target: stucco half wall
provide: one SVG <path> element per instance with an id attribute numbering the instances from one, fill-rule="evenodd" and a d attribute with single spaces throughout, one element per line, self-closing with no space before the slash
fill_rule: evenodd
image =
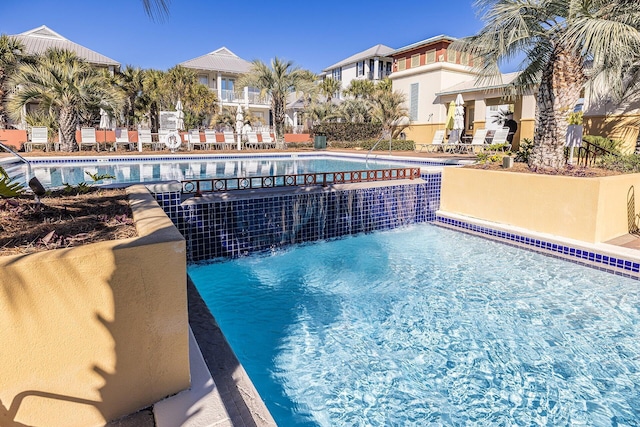
<path id="1" fill-rule="evenodd" d="M 188 322 L 186 292 L 186 264 L 185 241 L 143 185 L 128 190 L 139 237 L 22 255 L 0 257 L 0 426 L 96 426 L 136 411 L 189 387 Z"/>
<path id="2" fill-rule="evenodd" d="M 443 168 L 440 211 L 454 213 L 497 223 L 515 226 L 538 232 L 550 234 L 592 243 L 600 243 L 628 233 L 635 223 L 640 203 L 635 201 L 635 189 L 640 194 L 640 174 L 632 174 L 592 178 L 585 178 L 496 171 L 468 168 Z"/>

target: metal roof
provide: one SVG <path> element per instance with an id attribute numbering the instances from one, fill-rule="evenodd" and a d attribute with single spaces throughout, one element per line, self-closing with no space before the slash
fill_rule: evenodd
<path id="1" fill-rule="evenodd" d="M 478 86 L 475 80 L 468 81 L 446 88 L 442 91 L 436 94 L 437 96 L 450 95 L 454 95 L 460 93 L 480 91 L 484 91 L 502 88 L 512 83 L 519 74 L 519 72 L 513 72 L 511 73 L 501 74 L 499 78 L 499 82 L 492 83 L 485 86 Z"/>
<path id="2" fill-rule="evenodd" d="M 420 47 L 425 45 L 434 43 L 442 41 L 450 41 L 452 42 L 457 40 L 456 38 L 442 34 L 442 35 L 435 36 L 400 48 L 399 48 L 391 53 L 394 55 Z"/>
<path id="3" fill-rule="evenodd" d="M 385 45 L 379 44 L 372 47 L 361 52 L 355 54 L 330 66 L 322 70 L 326 72 L 332 69 L 357 62 L 366 59 L 376 57 L 389 57 L 392 52 L 395 50 Z"/>
<path id="4" fill-rule="evenodd" d="M 24 44 L 26 53 L 31 54 L 41 54 L 50 48 L 56 48 L 69 50 L 74 52 L 80 57 L 91 63 L 101 65 L 114 66 L 119 67 L 120 63 L 110 58 L 69 40 L 44 25 L 37 28 L 12 36 Z"/>
<path id="5" fill-rule="evenodd" d="M 236 74 L 243 74 L 249 71 L 251 67 L 252 63 L 239 57 L 225 47 L 222 47 L 214 51 L 196 58 L 182 62 L 179 65 L 189 68 L 203 70 L 219 71 Z"/>

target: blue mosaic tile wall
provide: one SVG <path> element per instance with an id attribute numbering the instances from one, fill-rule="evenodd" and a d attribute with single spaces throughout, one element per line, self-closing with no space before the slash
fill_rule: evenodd
<path id="1" fill-rule="evenodd" d="M 240 200 L 217 200 L 206 203 L 180 203 L 180 192 L 159 193 L 154 196 L 187 241 L 188 258 L 190 262 L 212 259 L 243 256 L 250 253 L 304 242 L 335 238 L 353 234 L 389 229 L 421 222 L 433 221 L 439 205 L 441 174 L 435 173 L 421 176 L 427 183 L 313 193 L 301 193 L 293 192 Z"/>
<path id="2" fill-rule="evenodd" d="M 508 241 L 533 249 L 540 249 L 556 253 L 565 259 L 584 262 L 589 262 L 590 266 L 600 267 L 604 270 L 617 274 L 622 273 L 612 269 L 618 269 L 631 274 L 621 274 L 635 279 L 638 279 L 637 273 L 640 273 L 640 263 L 615 257 L 560 244 L 556 242 L 552 242 L 495 229 L 490 228 L 442 216 L 437 216 L 436 221 L 448 225 Z"/>

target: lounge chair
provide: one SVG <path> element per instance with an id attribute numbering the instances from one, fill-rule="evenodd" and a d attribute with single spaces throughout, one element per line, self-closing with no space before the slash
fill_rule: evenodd
<path id="1" fill-rule="evenodd" d="M 253 149 L 259 148 L 260 144 L 261 144 L 258 139 L 257 133 L 253 131 L 249 131 L 251 132 L 247 132 L 247 141 L 244 145 L 248 148 L 255 148 Z"/>
<path id="2" fill-rule="evenodd" d="M 261 132 L 262 143 L 264 144 L 266 148 L 275 148 L 276 146 L 275 140 L 271 136 L 270 132 Z"/>
<path id="3" fill-rule="evenodd" d="M 129 139 L 128 130 L 127 128 L 116 128 L 115 131 L 115 141 L 113 147 L 116 152 L 118 148 L 118 144 L 123 145 L 127 145 L 129 149 L 132 149 L 132 144 Z"/>
<path id="4" fill-rule="evenodd" d="M 207 145 L 208 149 L 214 148 L 215 149 L 221 149 L 223 148 L 223 144 L 217 142 L 216 134 L 215 130 L 208 129 L 204 131 L 205 139 L 205 144 Z"/>
<path id="5" fill-rule="evenodd" d="M 199 129 L 190 129 L 188 135 L 188 144 L 189 144 L 188 148 L 189 150 L 193 149 L 197 146 L 199 146 L 201 150 L 203 146 L 207 149 L 207 143 L 205 142 L 201 142 L 200 133 Z"/>
<path id="6" fill-rule="evenodd" d="M 231 150 L 236 146 L 236 142 L 234 138 L 234 133 L 230 131 L 226 131 L 223 133 L 224 137 L 224 149 Z"/>
<path id="7" fill-rule="evenodd" d="M 100 151 L 100 147 L 97 141 L 96 136 L 96 129 L 92 127 L 87 128 L 81 128 L 81 141 L 79 145 L 80 150 L 82 150 L 83 146 L 92 146 L 92 145 L 96 147 L 96 151 Z"/>
<path id="8" fill-rule="evenodd" d="M 445 145 L 443 143 L 445 134 L 445 130 L 437 130 L 434 134 L 433 139 L 431 143 L 415 143 L 414 151 L 422 152 L 425 148 L 429 152 L 433 152 L 440 148 L 444 148 Z"/>
<path id="9" fill-rule="evenodd" d="M 42 146 L 44 151 L 49 151 L 48 132 L 48 127 L 32 127 L 30 133 L 30 140 L 24 143 L 25 151 L 32 151 L 34 146 Z"/>
<path id="10" fill-rule="evenodd" d="M 505 144 L 501 151 L 509 151 L 511 148 L 511 144 L 507 140 L 510 130 L 508 127 L 504 127 L 495 131 L 493 138 L 491 142 L 491 145 L 501 144 Z"/>
<path id="11" fill-rule="evenodd" d="M 480 148 L 481 150 L 488 145 L 486 143 L 487 129 L 477 129 L 470 144 L 469 143 L 471 150 L 475 151 L 476 148 Z"/>
<path id="12" fill-rule="evenodd" d="M 149 145 L 154 150 L 156 145 L 153 141 L 151 131 L 150 129 L 142 128 L 138 128 L 138 147 L 141 152 L 144 145 Z"/>

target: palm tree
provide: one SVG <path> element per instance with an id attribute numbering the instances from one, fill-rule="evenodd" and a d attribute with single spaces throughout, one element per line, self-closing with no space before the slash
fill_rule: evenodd
<path id="1" fill-rule="evenodd" d="M 338 108 L 338 116 L 345 120 L 346 122 L 357 123 L 371 122 L 371 112 L 372 106 L 370 102 L 364 99 L 357 98 L 355 99 L 348 99 L 343 101 Z"/>
<path id="2" fill-rule="evenodd" d="M 334 96 L 339 96 L 341 88 L 341 82 L 330 77 L 325 77 L 319 85 L 320 93 L 326 97 L 326 102 L 330 104 Z"/>
<path id="3" fill-rule="evenodd" d="M 276 129 L 276 134 L 278 138 L 282 138 L 284 134 L 285 120 L 285 113 L 287 96 L 291 93 L 312 91 L 314 85 L 315 77 L 311 72 L 294 67 L 293 62 L 282 60 L 276 57 L 271 62 L 271 67 L 259 60 L 253 61 L 250 71 L 239 78 L 236 87 L 253 87 L 259 89 L 263 96 L 268 94 L 271 99 L 271 108 Z"/>
<path id="4" fill-rule="evenodd" d="M 388 90 L 386 86 L 380 86 L 374 93 L 372 97 L 373 108 L 372 113 L 373 121 L 382 123 L 383 127 L 383 134 L 389 134 L 392 138 L 396 138 L 404 129 L 410 125 L 410 120 L 408 116 L 408 112 L 405 106 L 406 102 L 405 95 L 399 92 Z"/>
<path id="5" fill-rule="evenodd" d="M 627 77 L 630 65 L 637 63 L 640 41 L 640 2 L 627 0 L 477 0 L 476 5 L 483 14 L 485 26 L 478 34 L 455 43 L 452 48 L 469 52 L 475 58 L 481 81 L 487 82 L 499 75 L 498 65 L 503 61 L 512 59 L 523 52 L 526 56 L 521 72 L 511 88 L 513 94 L 529 93 L 537 87 L 537 109 L 533 151 L 528 165 L 533 168 L 561 168 L 564 164 L 564 145 L 568 117 L 586 85 L 596 81 L 608 88 L 620 88 L 620 82 L 628 81 Z"/>
<path id="6" fill-rule="evenodd" d="M 76 151 L 78 147 L 75 137 L 75 133 L 81 112 L 102 107 L 112 110 L 117 110 L 122 102 L 121 94 L 105 81 L 104 77 L 86 62 L 77 56 L 74 52 L 58 49 L 50 49 L 34 64 L 24 64 L 19 67 L 9 80 L 10 84 L 21 87 L 9 97 L 9 111 L 12 116 L 17 119 L 21 118 L 22 109 L 28 104 L 36 105 L 39 110 L 53 114 L 58 118 L 60 135 L 60 146 L 62 151 Z"/>
<path id="7" fill-rule="evenodd" d="M 137 122 L 136 117 L 136 106 L 140 97 L 142 96 L 144 72 L 140 68 L 127 65 L 124 70 L 120 74 L 120 87 L 125 97 L 125 125 L 128 126 Z"/>
<path id="8" fill-rule="evenodd" d="M 351 96 L 357 99 L 369 99 L 373 94 L 375 89 L 375 85 L 373 81 L 369 80 L 352 80 L 347 88 L 344 92 L 345 95 Z"/>
<path id="9" fill-rule="evenodd" d="M 7 78 L 20 63 L 21 56 L 24 50 L 24 45 L 18 40 L 3 34 L 0 37 L 0 129 L 5 129 L 7 120 L 5 106 L 6 90 L 11 89 L 6 86 Z"/>

